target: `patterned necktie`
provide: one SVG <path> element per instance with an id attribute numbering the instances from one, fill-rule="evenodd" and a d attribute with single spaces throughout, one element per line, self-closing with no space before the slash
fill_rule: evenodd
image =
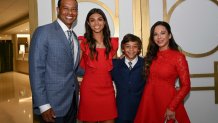
<path id="1" fill-rule="evenodd" d="M 71 43 L 72 31 L 71 30 L 67 30 L 68 38 L 69 43 Z"/>
<path id="2" fill-rule="evenodd" d="M 129 66 L 130 71 L 132 68 L 132 62 L 128 62 Z"/>
<path id="3" fill-rule="evenodd" d="M 74 58 L 74 42 L 72 36 L 73 36 L 73 32 L 70 30 L 67 31 L 68 36 L 68 40 L 72 51 L 73 60 Z"/>

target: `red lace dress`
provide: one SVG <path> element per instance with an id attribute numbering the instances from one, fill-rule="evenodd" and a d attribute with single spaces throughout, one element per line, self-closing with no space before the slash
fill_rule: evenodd
<path id="1" fill-rule="evenodd" d="M 175 112 L 178 123 L 190 123 L 190 121 L 183 104 L 183 101 L 186 96 L 190 91 L 190 78 L 189 74 L 188 65 L 184 55 L 181 53 L 177 51 L 168 49 L 169 50 L 159 51 L 157 54 L 157 58 L 153 60 L 153 61 L 150 67 L 150 73 L 147 80 L 147 83 L 144 90 L 142 98 L 140 103 L 134 123 L 164 123 L 165 119 L 165 113 L 167 108 Z M 180 81 L 180 90 L 176 92 L 175 86 L 175 82 L 178 77 Z M 168 122 L 172 122 L 174 121 L 170 121 Z"/>
<path id="2" fill-rule="evenodd" d="M 83 77 L 80 88 L 80 98 L 78 114 L 78 119 L 82 121 L 98 121 L 109 120 L 113 119 L 117 117 L 117 111 L 115 97 L 115 93 L 110 72 L 113 68 L 112 61 L 113 56 L 116 54 L 118 47 L 118 38 L 111 38 L 112 49 L 109 55 L 109 59 L 106 58 L 105 52 L 105 48 L 96 48 L 96 49 L 98 53 L 98 60 L 91 60 L 89 55 L 90 51 L 88 46 L 84 37 L 79 37 L 79 40 L 82 40 L 81 45 L 81 49 L 83 53 L 81 61 L 80 66 L 85 69 L 85 73 Z"/>

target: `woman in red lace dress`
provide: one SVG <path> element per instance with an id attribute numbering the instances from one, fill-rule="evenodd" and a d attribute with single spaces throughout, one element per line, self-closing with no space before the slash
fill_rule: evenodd
<path id="1" fill-rule="evenodd" d="M 95 9 L 90 10 L 86 18 L 85 25 L 86 33 L 85 31 L 84 37 L 78 37 L 81 42 L 82 57 L 81 61 L 80 66 L 85 69 L 85 73 L 82 80 L 80 88 L 80 100 L 78 114 L 78 119 L 86 123 L 98 123 L 96 122 L 105 123 L 114 123 L 114 120 L 117 116 L 117 112 L 115 98 L 115 92 L 114 90 L 110 72 L 112 69 L 112 58 L 116 56 L 116 54 L 118 47 L 118 38 L 110 38 L 110 31 L 106 17 L 102 10 L 94 8 Z"/>
<path id="2" fill-rule="evenodd" d="M 190 121 L 183 104 L 184 99 L 190 91 L 190 79 L 188 65 L 185 56 L 180 52 L 171 32 L 170 24 L 162 21 L 158 21 L 153 25 L 151 29 L 150 34 L 148 49 L 145 59 L 145 70 L 147 74 L 147 83 L 144 90 L 142 98 L 140 103 L 134 123 L 163 123 L 167 120 L 167 123 L 171 123 L 175 121 L 175 119 L 180 123 L 190 123 Z M 178 78 L 180 83 L 180 89 L 177 91 L 175 88 L 175 83 Z"/>

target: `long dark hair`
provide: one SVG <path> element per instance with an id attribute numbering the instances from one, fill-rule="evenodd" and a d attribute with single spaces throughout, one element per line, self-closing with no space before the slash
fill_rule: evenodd
<path id="1" fill-rule="evenodd" d="M 159 46 L 154 42 L 154 31 L 156 27 L 160 25 L 165 27 L 169 35 L 170 34 L 171 34 L 171 38 L 169 40 L 169 48 L 175 50 L 179 51 L 179 47 L 177 43 L 175 41 L 173 35 L 171 31 L 171 29 L 170 25 L 166 22 L 162 21 L 159 21 L 155 23 L 151 28 L 150 33 L 149 42 L 146 55 L 145 58 L 145 70 L 144 70 L 147 77 L 149 74 L 150 70 L 150 66 L 154 58 L 156 58 L 158 50 L 159 50 Z"/>
<path id="2" fill-rule="evenodd" d="M 111 50 L 110 33 L 111 35 L 107 19 L 104 13 L 101 9 L 96 8 L 92 8 L 94 9 L 91 9 L 87 15 L 85 23 L 85 32 L 84 36 L 87 40 L 88 46 L 89 44 L 90 54 L 90 58 L 93 60 L 95 56 L 95 59 L 99 58 L 98 57 L 98 52 L 96 50 L 96 39 L 94 39 L 93 35 L 92 30 L 88 23 L 89 21 L 89 19 L 91 15 L 96 13 L 101 15 L 105 22 L 105 25 L 103 29 L 103 34 L 104 36 L 103 43 L 106 48 L 105 52 L 107 59 L 109 56 L 109 54 Z"/>

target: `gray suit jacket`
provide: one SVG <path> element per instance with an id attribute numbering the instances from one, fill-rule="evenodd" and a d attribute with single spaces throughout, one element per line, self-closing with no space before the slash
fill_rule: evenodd
<path id="1" fill-rule="evenodd" d="M 40 114 L 38 107 L 45 104 L 50 104 L 54 110 L 57 117 L 65 116 L 72 103 L 73 95 L 75 91 L 78 103 L 78 92 L 79 88 L 76 73 L 78 69 L 79 57 L 79 44 L 78 47 L 78 52 L 76 61 L 74 66 L 73 59 L 71 49 L 69 43 L 65 34 L 60 26 L 56 20 L 55 22 L 37 28 L 33 35 L 30 46 L 29 59 L 29 70 L 31 87 L 32 91 L 34 112 L 37 114 Z M 76 103 L 72 105 L 77 105 Z"/>

